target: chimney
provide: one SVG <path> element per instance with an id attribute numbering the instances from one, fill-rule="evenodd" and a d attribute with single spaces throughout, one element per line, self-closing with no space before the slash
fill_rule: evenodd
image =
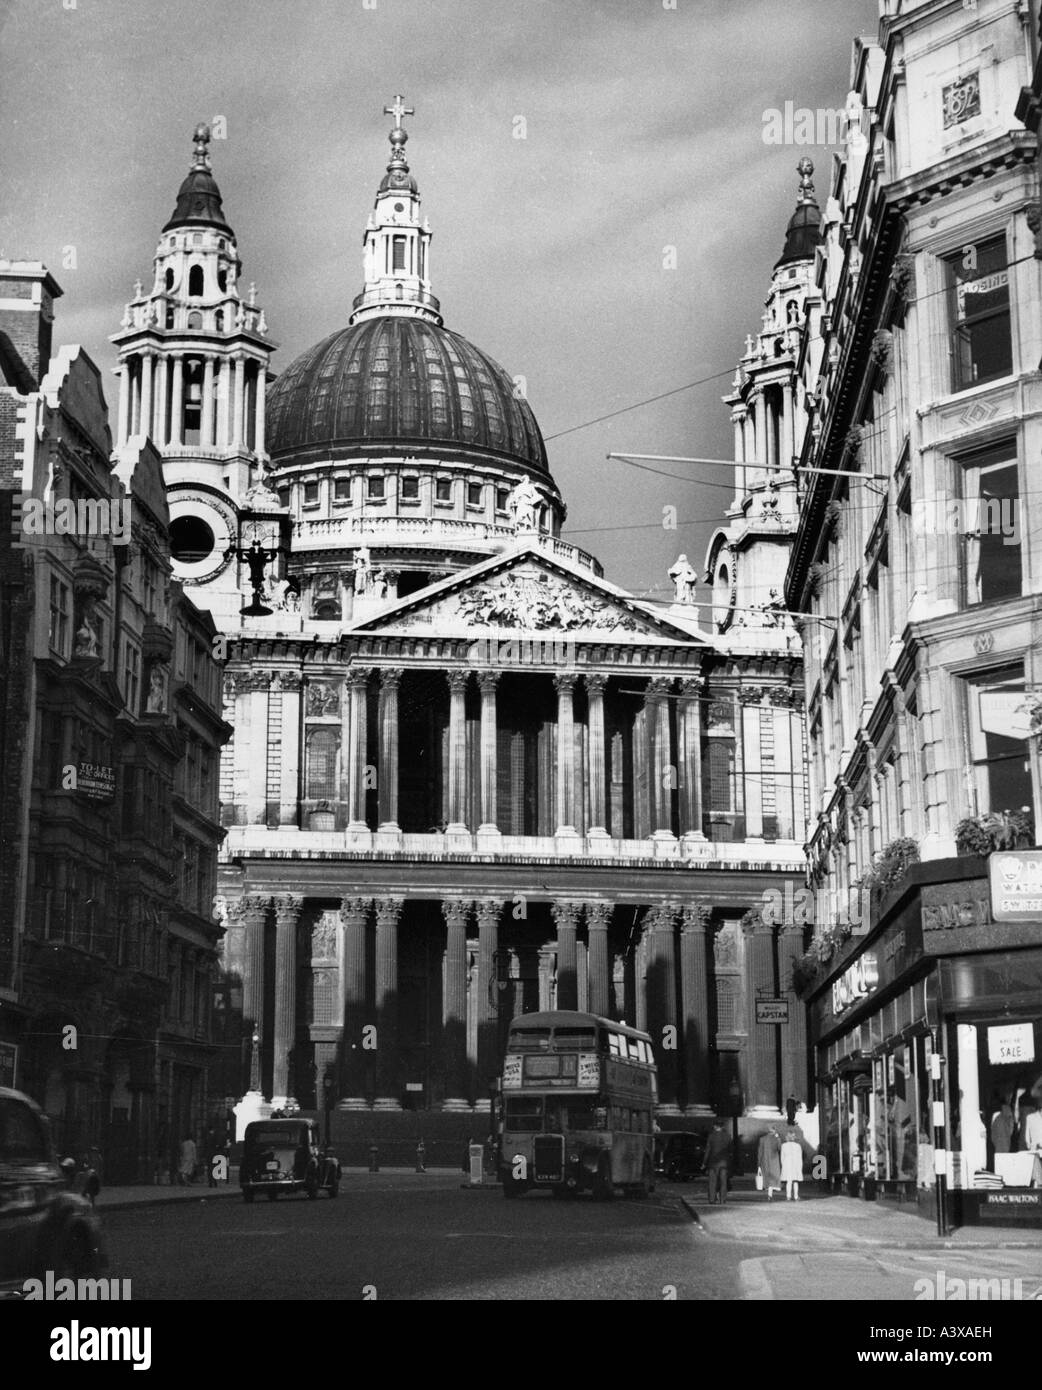
<path id="1" fill-rule="evenodd" d="M 27 373 L 36 388 L 46 373 L 51 355 L 53 316 L 53 301 L 62 295 L 63 291 L 41 262 L 0 260 L 0 367 L 5 377 L 10 377 L 12 370 L 20 377 Z M 17 363 L 22 364 L 23 372 L 17 372 Z"/>

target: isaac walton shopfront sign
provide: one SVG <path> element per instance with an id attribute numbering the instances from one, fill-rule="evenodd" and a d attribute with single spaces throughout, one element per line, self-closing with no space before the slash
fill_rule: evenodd
<path id="1" fill-rule="evenodd" d="M 1025 850 L 1014 853 L 992 854 L 989 863 L 992 917 L 998 922 L 1042 921 L 1042 850 Z"/>

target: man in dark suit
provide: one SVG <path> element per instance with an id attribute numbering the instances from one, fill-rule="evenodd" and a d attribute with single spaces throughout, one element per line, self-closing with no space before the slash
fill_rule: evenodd
<path id="1" fill-rule="evenodd" d="M 724 1204 L 726 1201 L 730 1160 L 730 1142 L 721 1120 L 716 1118 L 708 1139 L 702 1170 L 708 1172 L 708 1199 L 711 1204 Z"/>

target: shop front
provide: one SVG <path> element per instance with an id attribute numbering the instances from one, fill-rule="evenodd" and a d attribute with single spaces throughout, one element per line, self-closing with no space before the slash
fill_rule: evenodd
<path id="1" fill-rule="evenodd" d="M 927 1214 L 935 1212 L 937 1175 L 943 1174 L 947 1188 L 946 1221 L 1042 1223 L 1042 921 L 995 921 L 982 860 L 956 859 L 915 866 L 899 896 L 865 937 L 854 939 L 810 991 L 823 1150 L 831 1189 L 863 1196 L 917 1201 Z"/>

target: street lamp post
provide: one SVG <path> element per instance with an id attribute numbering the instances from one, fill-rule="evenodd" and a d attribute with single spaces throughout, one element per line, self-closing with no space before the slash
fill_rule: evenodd
<path id="1" fill-rule="evenodd" d="M 738 1120 L 742 1109 L 741 1102 L 742 1098 L 740 1085 L 737 1078 L 732 1078 L 728 1091 L 732 1124 L 732 1161 L 733 1171 L 736 1177 L 741 1174 L 741 1160 L 738 1129 Z"/>

